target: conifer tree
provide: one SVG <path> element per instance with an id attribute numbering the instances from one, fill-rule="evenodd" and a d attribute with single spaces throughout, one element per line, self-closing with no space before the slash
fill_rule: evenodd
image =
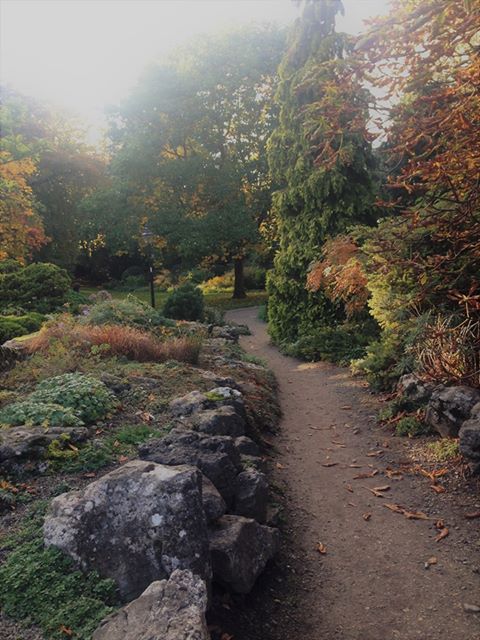
<path id="1" fill-rule="evenodd" d="M 372 151 L 367 127 L 369 94 L 361 85 L 354 59 L 349 55 L 353 48 L 353 37 L 335 32 L 335 17 L 343 8 L 341 0 L 304 0 L 302 14 L 295 24 L 289 45 L 279 70 L 280 82 L 276 97 L 280 111 L 279 124 L 268 142 L 269 163 L 273 181 L 280 188 L 274 193 L 272 214 L 278 231 L 278 250 L 268 284 L 270 332 L 274 340 L 290 342 L 319 325 L 331 325 L 344 318 L 342 303 L 334 304 L 321 292 L 306 291 L 306 282 L 309 266 L 321 253 L 321 248 L 326 239 L 344 231 L 352 224 L 371 222 L 374 195 Z"/>

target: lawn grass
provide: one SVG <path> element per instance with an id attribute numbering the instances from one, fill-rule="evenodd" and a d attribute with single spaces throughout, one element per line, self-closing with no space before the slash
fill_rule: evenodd
<path id="1" fill-rule="evenodd" d="M 246 298 L 242 299 L 232 299 L 232 289 L 226 289 L 213 292 L 208 292 L 204 294 L 205 305 L 211 307 L 227 310 L 254 306 L 258 306 L 265 302 L 267 298 L 267 293 L 263 290 L 253 290 L 248 292 Z M 144 302 L 150 303 L 150 289 L 147 287 L 141 287 L 130 292 L 112 289 L 108 291 L 114 299 L 122 299 L 131 294 L 135 296 Z M 157 309 L 163 307 L 165 301 L 168 293 L 164 291 L 155 291 L 155 297 Z M 81 287 L 81 293 L 86 296 L 98 292 L 102 287 Z"/>

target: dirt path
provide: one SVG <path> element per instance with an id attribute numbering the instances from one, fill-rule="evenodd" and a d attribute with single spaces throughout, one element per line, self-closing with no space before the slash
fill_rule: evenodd
<path id="1" fill-rule="evenodd" d="M 480 606 L 480 520 L 465 520 L 464 513 L 480 509 L 478 484 L 453 483 L 444 494 L 436 495 L 427 479 L 407 471 L 412 466 L 411 441 L 393 437 L 374 424 L 377 401 L 365 388 L 362 382 L 352 379 L 345 370 L 324 363 L 308 364 L 283 356 L 269 343 L 265 324 L 256 319 L 256 308 L 230 312 L 229 318 L 249 325 L 253 335 L 242 338 L 242 346 L 249 352 L 266 360 L 278 378 L 283 416 L 280 435 L 275 439 L 274 490 L 285 493 L 287 512 L 284 547 L 279 559 L 244 606 L 234 636 L 236 640 L 270 639 L 285 640 L 480 640 L 480 613 L 465 612 L 464 604 Z M 431 520 L 411 520 L 386 508 L 385 503 L 399 504 L 411 511 L 424 511 Z M 444 519 L 450 535 L 439 542 L 435 541 L 437 519 Z M 374 496 L 368 488 L 390 486 L 383 498 Z M 379 473 L 370 479 L 353 479 L 357 474 L 375 471 Z M 327 552 L 323 555 L 318 552 L 318 543 L 324 544 Z M 402 473 L 388 477 L 388 469 Z M 437 564 L 425 565 L 434 556 Z"/>

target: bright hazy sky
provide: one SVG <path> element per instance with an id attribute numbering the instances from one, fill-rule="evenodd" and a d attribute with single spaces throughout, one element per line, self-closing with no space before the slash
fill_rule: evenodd
<path id="1" fill-rule="evenodd" d="M 76 113 L 92 127 L 95 139 L 103 121 L 102 115 L 105 107 L 120 100 L 127 95 L 148 63 L 161 57 L 196 34 L 209 32 L 251 22 L 276 22 L 283 25 L 291 23 L 297 15 L 298 9 L 291 0 L 0 0 L 1 22 L 1 56 L 0 79 L 22 93 Z M 386 12 L 389 0 L 344 0 L 346 17 L 337 21 L 338 29 L 356 34 L 362 29 L 362 20 Z"/>

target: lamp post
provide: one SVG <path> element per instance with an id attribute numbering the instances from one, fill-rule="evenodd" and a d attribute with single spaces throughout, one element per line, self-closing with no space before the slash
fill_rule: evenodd
<path id="1" fill-rule="evenodd" d="M 153 242 L 154 233 L 150 230 L 146 224 L 145 224 L 141 235 L 146 245 L 150 247 L 150 257 L 149 276 L 150 286 L 151 306 L 155 308 L 154 276 L 154 265 Z"/>

